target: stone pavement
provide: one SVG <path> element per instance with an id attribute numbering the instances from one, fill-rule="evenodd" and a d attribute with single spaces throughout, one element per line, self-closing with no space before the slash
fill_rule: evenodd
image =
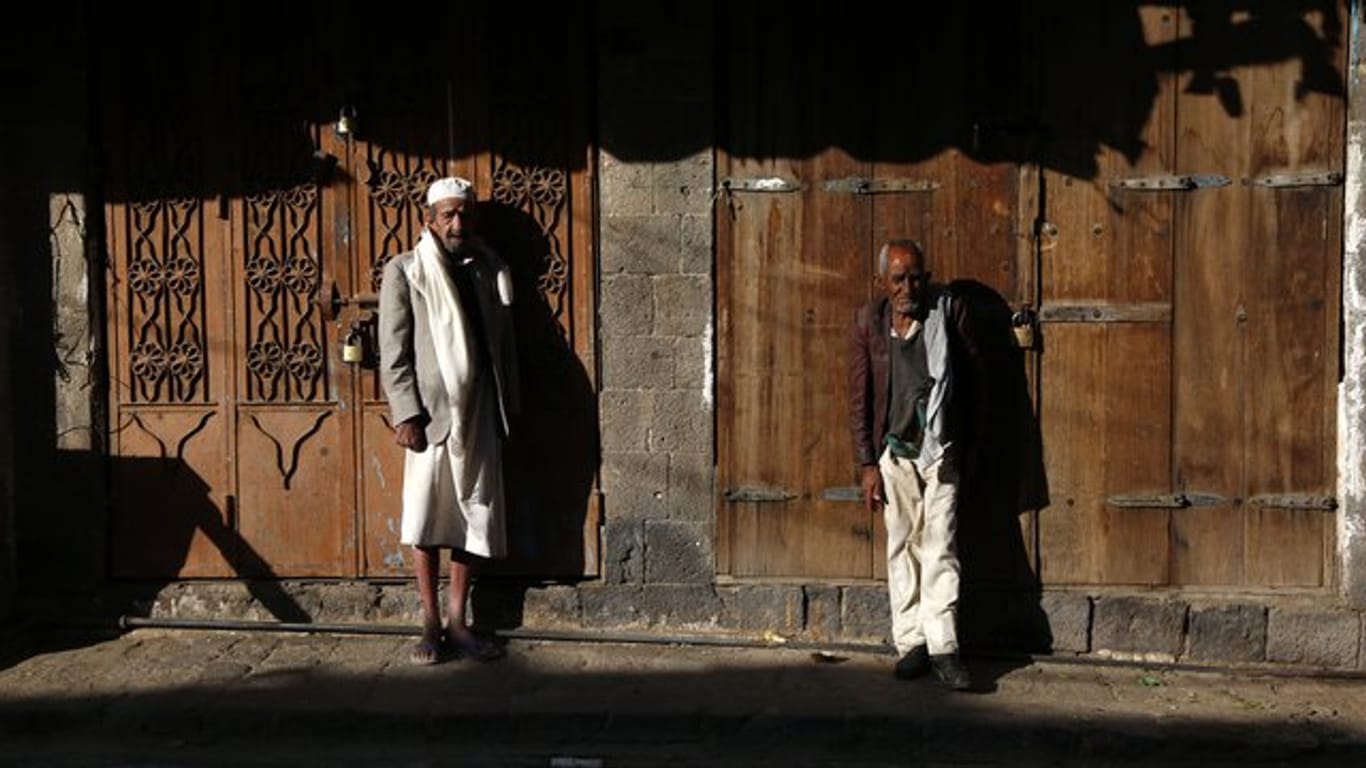
<path id="1" fill-rule="evenodd" d="M 826 765 L 1366 765 L 1366 680 L 1353 676 L 1294 676 L 1272 670 L 1244 673 L 1046 660 L 969 658 L 977 690 L 956 694 L 891 678 L 892 655 L 869 650 L 510 640 L 507 657 L 485 665 L 462 660 L 421 668 L 407 663 L 410 636 L 222 631 L 144 628 L 124 633 L 27 632 L 6 641 L 0 661 L 0 766 L 427 766 Z"/>

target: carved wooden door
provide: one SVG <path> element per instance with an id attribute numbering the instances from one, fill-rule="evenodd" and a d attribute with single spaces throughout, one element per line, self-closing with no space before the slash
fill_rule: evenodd
<path id="1" fill-rule="evenodd" d="M 359 64 L 347 56 L 363 46 L 362 31 L 300 17 L 272 29 L 227 22 L 197 36 L 161 39 L 161 47 L 126 46 L 109 62 L 102 123 L 106 150 L 113 574 L 124 577 L 329 577 L 410 575 L 397 530 L 403 464 L 375 369 L 373 304 L 384 262 L 413 246 L 420 231 L 422 198 L 429 181 L 452 172 L 475 180 L 481 192 L 483 233 L 513 268 L 526 427 L 508 447 L 509 559 L 503 569 L 541 577 L 578 576 L 598 569 L 591 182 L 584 93 L 588 83 L 583 37 L 561 33 L 585 16 L 569 7 L 534 28 L 508 23 L 494 7 L 472 12 L 458 35 L 469 57 L 409 57 Z M 512 45 L 489 31 L 503 29 L 540 56 L 479 70 L 483 47 Z M 358 363 L 342 359 L 347 337 L 366 347 Z M 557 461 L 547 470 L 538 450 L 554 444 Z M 564 65 L 548 87 L 545 56 Z M 173 71 L 163 65 L 168 52 L 179 57 Z M 338 131 L 341 114 L 355 120 Z"/>
<path id="2" fill-rule="evenodd" d="M 311 85 L 310 70 L 291 66 L 273 90 L 253 87 L 269 63 L 218 45 L 206 37 L 164 37 L 161 49 L 132 46 L 115 61 L 105 96 L 102 139 L 107 153 L 108 316 L 110 364 L 112 572 L 117 576 L 158 578 L 232 576 L 349 576 L 358 573 L 352 395 L 354 374 L 339 360 L 336 323 L 319 298 L 348 265 L 334 246 L 343 187 L 320 175 L 316 159 L 328 152 L 329 131 L 301 119 Z M 184 65 L 168 72 L 163 57 L 170 54 Z"/>

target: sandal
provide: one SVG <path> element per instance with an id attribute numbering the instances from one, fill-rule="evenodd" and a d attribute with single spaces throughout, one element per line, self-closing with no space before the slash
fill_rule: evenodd
<path id="1" fill-rule="evenodd" d="M 410 652 L 409 659 L 412 664 L 424 666 L 438 663 L 442 658 L 442 643 L 439 637 L 425 634 Z"/>
<path id="2" fill-rule="evenodd" d="M 491 641 L 473 633 L 468 634 L 466 639 L 457 639 L 448 630 L 444 636 L 444 642 L 453 658 L 467 658 L 483 662 L 488 662 L 502 657 L 506 654 L 502 647 Z"/>

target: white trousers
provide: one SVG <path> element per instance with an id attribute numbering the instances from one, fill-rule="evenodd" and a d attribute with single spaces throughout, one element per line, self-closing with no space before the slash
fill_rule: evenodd
<path id="1" fill-rule="evenodd" d="M 887 571 L 894 643 L 900 655 L 924 643 L 932 655 L 957 652 L 956 615 L 960 581 L 960 567 L 955 544 L 958 475 L 951 461 L 942 458 L 927 468 L 922 476 L 910 459 L 897 458 L 885 449 L 879 461 L 885 495 L 884 518 L 887 530 Z"/>

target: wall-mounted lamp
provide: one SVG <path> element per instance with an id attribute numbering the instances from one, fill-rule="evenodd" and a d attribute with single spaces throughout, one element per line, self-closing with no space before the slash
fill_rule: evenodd
<path id="1" fill-rule="evenodd" d="M 335 133 L 340 137 L 347 137 L 353 135 L 356 128 L 356 124 L 357 112 L 355 107 L 348 105 L 341 108 L 339 116 L 335 126 Z"/>

